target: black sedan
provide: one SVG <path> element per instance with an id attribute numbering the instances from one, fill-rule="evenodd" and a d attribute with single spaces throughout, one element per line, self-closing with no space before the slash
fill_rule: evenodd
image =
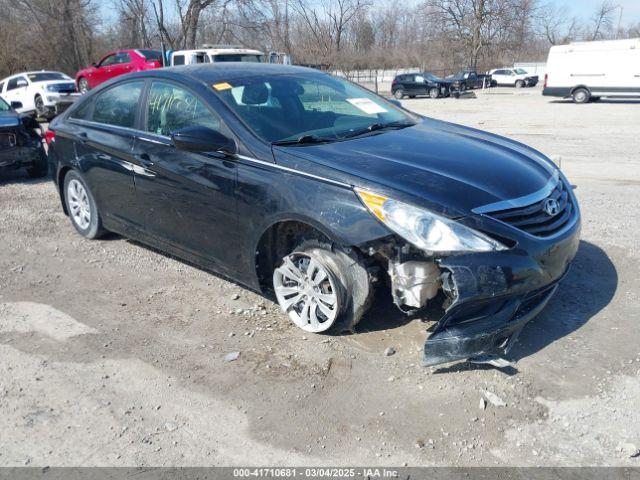
<path id="1" fill-rule="evenodd" d="M 120 233 L 226 276 L 257 291 L 271 291 L 292 322 L 308 332 L 352 330 L 372 303 L 374 290 L 390 296 L 403 313 L 418 310 L 433 302 L 445 310 L 425 345 L 424 363 L 430 365 L 458 359 L 505 354 L 526 322 L 540 312 L 555 291 L 578 247 L 580 224 L 578 205 L 568 182 L 548 158 L 526 145 L 480 131 L 415 115 L 354 84 L 311 69 L 278 65 L 229 63 L 154 70 L 120 77 L 89 93 L 50 125 L 55 134 L 49 150 L 63 207 L 79 234 L 98 239 L 106 230 Z"/>
<path id="2" fill-rule="evenodd" d="M 405 97 L 414 98 L 417 96 L 428 96 L 435 99 L 436 98 L 448 96 L 454 86 L 452 81 L 442 79 L 430 73 L 426 72 L 422 73 L 402 74 L 395 77 L 392 83 L 391 89 L 391 93 L 395 98 L 399 100 Z"/>
<path id="3" fill-rule="evenodd" d="M 0 171 L 10 169 L 26 168 L 28 175 L 33 178 L 46 176 L 48 172 L 48 160 L 42 142 L 42 138 L 38 132 L 39 124 L 31 117 L 18 114 L 14 109 L 23 107 L 20 102 L 12 102 L 11 106 L 0 97 Z"/>

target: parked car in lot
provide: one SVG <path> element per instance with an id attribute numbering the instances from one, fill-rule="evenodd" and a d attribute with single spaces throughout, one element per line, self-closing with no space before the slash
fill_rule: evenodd
<path id="1" fill-rule="evenodd" d="M 33 178 L 45 176 L 48 172 L 48 162 L 40 134 L 36 131 L 40 126 L 33 117 L 26 115 L 20 115 L 16 110 L 22 107 L 21 102 L 15 101 L 10 105 L 0 97 L 0 171 L 9 169 L 26 168 L 28 175 Z"/>
<path id="2" fill-rule="evenodd" d="M 222 45 L 205 45 L 201 48 L 192 50 L 180 50 L 172 52 L 169 56 L 169 65 L 172 66 L 186 65 L 200 63 L 231 62 L 262 62 L 264 56 L 263 52 L 238 46 Z"/>
<path id="3" fill-rule="evenodd" d="M 403 312 L 412 311 L 433 304 L 445 310 L 425 344 L 424 363 L 430 365 L 461 359 L 501 355 L 511 347 L 523 325 L 540 312 L 556 290 L 579 246 L 580 212 L 569 182 L 547 157 L 524 144 L 478 130 L 415 115 L 354 84 L 311 69 L 279 65 L 232 63 L 188 66 L 142 72 L 117 79 L 90 93 L 51 124 L 50 157 L 63 208 L 79 234 L 93 240 L 109 230 L 141 241 L 260 291 L 271 291 L 292 322 L 308 332 L 351 330 L 369 308 L 375 291 L 390 296 Z"/>
<path id="4" fill-rule="evenodd" d="M 35 113 L 40 117 L 48 120 L 65 110 L 68 106 L 74 102 L 79 95 L 72 79 L 64 73 L 52 71 L 38 71 L 20 73 L 0 80 L 0 97 L 9 103 L 14 102 L 20 102 L 23 106 L 18 109 L 19 113 Z"/>
<path id="5" fill-rule="evenodd" d="M 449 80 L 457 86 L 459 90 L 464 91 L 468 89 L 473 89 L 487 87 L 491 86 L 491 75 L 479 74 L 474 70 L 462 70 L 446 79 Z"/>
<path id="6" fill-rule="evenodd" d="M 538 81 L 538 76 L 528 74 L 525 70 L 518 68 L 515 69 L 511 68 L 499 69 L 491 70 L 490 73 L 493 85 L 512 86 L 517 88 L 530 87 L 537 85 Z"/>
<path id="7" fill-rule="evenodd" d="M 100 61 L 77 72 L 76 77 L 77 88 L 81 93 L 85 93 L 91 89 L 96 87 L 102 83 L 113 78 L 127 73 L 159 68 L 163 66 L 162 57 L 162 52 L 158 50 L 148 49 L 129 49 L 125 50 L 118 50 L 107 53 Z"/>
<path id="8" fill-rule="evenodd" d="M 598 100 L 602 97 L 640 98 L 640 39 L 626 39 L 622 40 L 587 42 L 577 42 L 566 45 L 551 47 L 548 57 L 543 95 L 574 99 L 574 103 L 585 103 Z"/>
<path id="9" fill-rule="evenodd" d="M 391 91 L 392 95 L 397 99 L 401 99 L 407 96 L 411 98 L 428 95 L 431 98 L 437 98 L 449 95 L 451 87 L 453 82 L 442 79 L 428 72 L 414 73 L 397 75 L 392 82 Z"/>

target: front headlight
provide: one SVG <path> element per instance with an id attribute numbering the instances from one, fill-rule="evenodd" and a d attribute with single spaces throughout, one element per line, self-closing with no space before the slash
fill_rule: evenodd
<path id="1" fill-rule="evenodd" d="M 377 194 L 360 189 L 355 189 L 358 195 L 370 212 L 396 233 L 418 248 L 429 254 L 437 254 L 471 252 L 484 252 L 504 250 L 508 248 L 482 233 L 447 218 L 417 207 Z"/>
<path id="2" fill-rule="evenodd" d="M 57 86 L 53 84 L 49 85 L 48 85 L 45 87 L 47 91 L 52 92 L 56 92 L 57 90 Z"/>

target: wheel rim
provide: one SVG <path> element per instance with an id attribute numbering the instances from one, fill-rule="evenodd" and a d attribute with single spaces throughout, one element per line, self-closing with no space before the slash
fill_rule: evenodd
<path id="1" fill-rule="evenodd" d="M 333 277 L 329 270 L 316 259 L 304 253 L 297 252 L 283 258 L 283 264 L 274 271 L 273 280 L 276 297 L 282 309 L 297 326 L 306 331 L 313 332 L 321 332 L 330 328 L 336 320 L 340 307 Z"/>
<path id="2" fill-rule="evenodd" d="M 44 103 L 42 98 L 38 96 L 35 100 L 35 105 L 37 113 L 40 115 L 44 114 Z"/>
<path id="3" fill-rule="evenodd" d="M 397 90 L 394 95 L 396 99 L 402 99 L 403 95 L 403 91 L 401 90 Z"/>
<path id="4" fill-rule="evenodd" d="M 585 92 L 581 91 L 580 91 L 576 93 L 576 100 L 581 103 L 585 101 L 586 97 L 586 96 Z"/>
<path id="5" fill-rule="evenodd" d="M 437 89 L 431 89 L 430 92 L 430 97 L 435 99 L 436 98 L 437 98 L 439 93 Z"/>
<path id="6" fill-rule="evenodd" d="M 88 89 L 88 83 L 86 79 L 81 79 L 79 83 L 79 89 L 81 93 L 86 93 Z"/>
<path id="7" fill-rule="evenodd" d="M 68 183 L 67 195 L 71 217 L 76 225 L 83 230 L 85 230 L 89 227 L 91 220 L 91 209 L 88 194 L 82 183 L 75 179 L 73 179 Z"/>

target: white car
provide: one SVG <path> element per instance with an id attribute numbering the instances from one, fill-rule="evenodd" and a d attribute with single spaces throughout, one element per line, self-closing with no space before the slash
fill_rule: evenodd
<path id="1" fill-rule="evenodd" d="M 521 88 L 527 86 L 535 86 L 538 82 L 538 76 L 528 74 L 525 70 L 518 68 L 504 68 L 500 69 L 495 69 L 490 71 L 492 85 L 514 86 L 517 88 Z"/>
<path id="2" fill-rule="evenodd" d="M 79 97 L 74 80 L 64 73 L 52 71 L 38 71 L 20 73 L 0 80 L 0 97 L 8 103 L 15 102 L 20 102 L 23 106 L 16 110 L 21 113 L 34 112 L 40 117 L 49 119 L 63 111 Z"/>
<path id="3" fill-rule="evenodd" d="M 169 66 L 175 66 L 199 63 L 230 62 L 264 62 L 264 53 L 258 50 L 248 49 L 239 46 L 219 45 L 203 45 L 202 48 L 194 50 L 183 50 L 175 51 L 170 54 Z"/>

